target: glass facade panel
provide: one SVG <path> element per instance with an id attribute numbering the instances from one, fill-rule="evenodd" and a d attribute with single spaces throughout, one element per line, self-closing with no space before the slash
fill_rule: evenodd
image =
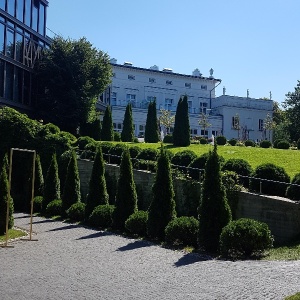
<path id="1" fill-rule="evenodd" d="M 5 98 L 9 100 L 13 100 L 13 96 L 14 76 L 14 67 L 12 64 L 8 63 L 6 63 L 6 72 L 5 89 Z"/>
<path id="2" fill-rule="evenodd" d="M 29 72 L 25 71 L 24 72 L 24 91 L 23 100 L 23 104 L 28 105 L 30 104 L 30 90 L 31 74 Z"/>
<path id="3" fill-rule="evenodd" d="M 7 11 L 10 15 L 15 16 L 15 0 L 7 0 Z"/>
<path id="4" fill-rule="evenodd" d="M 19 21 L 23 22 L 23 18 L 24 6 L 24 0 L 16 0 L 16 6 L 17 4 L 16 11 L 16 16 Z"/>
<path id="5" fill-rule="evenodd" d="M 0 97 L 3 97 L 4 95 L 4 61 L 0 60 Z"/>
<path id="6" fill-rule="evenodd" d="M 7 27 L 6 36 L 6 55 L 12 58 L 14 58 L 14 31 L 8 28 Z"/>
<path id="7" fill-rule="evenodd" d="M 1 0 L 0 3 L 0 9 L 5 10 L 5 0 Z"/>
<path id="8" fill-rule="evenodd" d="M 2 25 L 0 22 L 0 54 L 4 54 L 4 36 L 5 36 L 4 32 L 5 28 L 3 23 Z"/>
<path id="9" fill-rule="evenodd" d="M 17 67 L 15 67 L 15 76 L 14 93 L 14 101 L 17 102 L 22 103 L 22 96 L 23 78 L 23 70 Z"/>
<path id="10" fill-rule="evenodd" d="M 39 15 L 39 22 L 38 31 L 41 35 L 45 36 L 45 6 L 42 4 L 40 4 Z"/>
<path id="11" fill-rule="evenodd" d="M 36 31 L 38 30 L 38 7 L 35 5 L 33 5 L 32 10 L 32 21 L 31 28 Z"/>
<path id="12" fill-rule="evenodd" d="M 16 49 L 16 60 L 20 62 L 23 62 L 23 35 L 22 35 L 18 33 L 16 33 L 16 41 L 15 45 Z"/>
<path id="13" fill-rule="evenodd" d="M 24 20 L 26 25 L 29 26 L 30 26 L 31 20 L 31 0 L 25 0 L 25 18 Z"/>

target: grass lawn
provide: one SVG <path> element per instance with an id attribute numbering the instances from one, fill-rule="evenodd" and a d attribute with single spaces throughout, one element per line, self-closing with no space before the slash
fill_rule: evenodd
<path id="1" fill-rule="evenodd" d="M 13 239 L 21 237 L 26 235 L 26 233 L 18 229 L 9 229 L 8 234 L 8 239 Z M 5 242 L 6 238 L 6 235 L 0 235 L 0 243 Z"/>
<path id="2" fill-rule="evenodd" d="M 269 148 L 269 149 L 262 148 L 256 147 L 244 147 L 225 145 L 227 146 L 218 146 L 218 151 L 219 155 L 223 156 L 226 161 L 230 158 L 240 158 L 248 161 L 250 165 L 254 168 L 263 163 L 272 163 L 276 165 L 284 168 L 291 178 L 297 173 L 300 173 L 300 150 L 286 150 Z M 170 144 L 164 144 L 164 147 L 174 153 L 181 151 L 188 150 L 194 151 L 198 156 L 202 155 L 212 149 L 213 145 L 206 145 L 194 144 L 187 147 L 175 147 Z M 159 143 L 127 143 L 130 147 L 134 146 L 138 146 L 143 149 L 148 148 L 159 149 L 161 144 Z"/>

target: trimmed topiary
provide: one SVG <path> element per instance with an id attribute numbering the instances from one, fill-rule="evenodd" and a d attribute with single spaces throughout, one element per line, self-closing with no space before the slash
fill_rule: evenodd
<path id="1" fill-rule="evenodd" d="M 95 140 L 92 138 L 88 136 L 81 136 L 83 137 L 79 137 L 76 144 L 78 147 L 78 149 L 83 151 L 86 145 L 88 144 L 95 143 Z"/>
<path id="2" fill-rule="evenodd" d="M 125 227 L 130 233 L 139 235 L 140 236 L 146 236 L 147 234 L 147 226 L 148 216 L 148 212 L 140 210 L 141 211 L 138 211 L 129 216 L 125 223 Z"/>
<path id="3" fill-rule="evenodd" d="M 249 163 L 243 159 L 233 158 L 231 158 L 226 161 L 222 167 L 222 170 L 232 171 L 238 174 L 239 175 L 246 176 L 250 177 L 253 170 Z M 248 187 L 249 185 L 249 178 L 239 177 L 239 181 L 243 186 Z"/>
<path id="4" fill-rule="evenodd" d="M 171 162 L 173 165 L 187 167 L 193 160 L 197 158 L 197 156 L 193 151 L 189 150 L 183 150 L 185 151 L 178 152 L 172 157 Z M 184 171 L 185 172 L 188 170 L 185 168 L 179 168 L 179 169 Z"/>
<path id="5" fill-rule="evenodd" d="M 250 181 L 250 189 L 257 192 L 260 192 L 260 181 L 261 181 L 262 193 L 271 195 L 280 196 L 284 197 L 285 195 L 287 185 L 285 183 L 290 183 L 290 177 L 283 168 L 270 163 L 262 164 L 256 167 L 252 176 L 253 177 Z M 260 180 L 260 178 L 263 179 L 272 180 L 270 181 Z M 282 184 L 275 182 L 270 182 L 275 181 L 283 182 Z"/>
<path id="6" fill-rule="evenodd" d="M 42 196 L 44 192 L 44 180 L 41 163 L 40 160 L 40 156 L 38 155 L 36 155 L 35 168 L 35 174 L 34 191 L 34 195 L 37 196 Z"/>
<path id="7" fill-rule="evenodd" d="M 196 218 L 192 217 L 182 216 L 183 217 L 176 218 L 168 223 L 168 224 L 165 229 L 165 240 L 168 244 L 172 244 L 187 246 L 192 246 L 196 247 L 197 245 L 197 239 L 199 227 L 199 222 Z"/>
<path id="8" fill-rule="evenodd" d="M 42 207 L 43 197 L 41 196 L 38 196 L 34 197 L 33 205 L 33 209 L 34 213 L 40 213 L 42 211 Z"/>
<path id="9" fill-rule="evenodd" d="M 139 159 L 155 161 L 157 160 L 158 152 L 157 150 L 151 148 L 148 148 L 144 149 L 138 154 L 136 158 Z"/>
<path id="10" fill-rule="evenodd" d="M 130 103 L 128 104 L 127 104 L 124 116 L 123 125 L 123 129 L 121 135 L 121 140 L 124 142 L 133 142 L 134 140 L 134 128 L 132 114 L 132 107 Z"/>
<path id="11" fill-rule="evenodd" d="M 225 136 L 218 136 L 215 138 L 217 145 L 225 145 L 227 142 L 227 140 Z"/>
<path id="12" fill-rule="evenodd" d="M 273 245 L 273 238 L 267 224 L 265 223 L 250 219 L 243 218 L 238 220 L 230 222 L 227 226 L 224 227 L 220 236 L 220 250 L 222 255 L 226 257 L 232 257 L 234 258 L 242 256 L 250 256 L 254 254 L 261 254 L 261 252 L 272 247 Z"/>
<path id="13" fill-rule="evenodd" d="M 159 140 L 158 123 L 157 118 L 156 101 L 154 100 L 149 103 L 148 108 L 146 123 L 145 128 L 145 135 L 144 139 L 146 143 L 157 143 Z"/>
<path id="14" fill-rule="evenodd" d="M 277 148 L 280 149 L 288 149 L 290 148 L 290 144 L 289 142 L 285 140 L 282 140 L 277 143 Z"/>
<path id="15" fill-rule="evenodd" d="M 70 160 L 73 154 L 73 151 L 71 150 L 67 150 L 61 155 L 58 161 L 58 167 L 59 165 L 58 171 L 60 182 L 60 188 L 62 192 L 64 190 L 64 186 L 66 179 L 68 167 Z M 83 151 L 82 155 L 84 153 Z"/>
<path id="16" fill-rule="evenodd" d="M 272 144 L 271 142 L 267 140 L 264 140 L 260 142 L 260 147 L 263 148 L 269 148 L 273 145 Z"/>
<path id="17" fill-rule="evenodd" d="M 89 221 L 88 221 L 91 226 L 99 228 L 108 228 L 112 226 L 113 220 L 113 215 L 115 207 L 114 205 L 100 205 L 96 207 L 95 208 L 92 213 L 89 217 Z"/>
<path id="18" fill-rule="evenodd" d="M 292 185 L 288 186 L 286 193 L 286 197 L 292 200 L 300 200 L 300 177 L 300 173 L 296 173 L 294 177 L 291 182 L 293 184 L 299 185 L 299 186 Z"/>
<path id="19" fill-rule="evenodd" d="M 208 144 L 208 140 L 205 138 L 201 137 L 199 141 L 199 143 L 203 145 Z"/>
<path id="20" fill-rule="evenodd" d="M 70 220 L 79 222 L 84 220 L 85 214 L 85 203 L 80 202 L 76 202 L 78 203 L 74 203 L 67 211 L 66 210 L 67 216 Z"/>
<path id="21" fill-rule="evenodd" d="M 250 147 L 255 147 L 255 142 L 251 140 L 247 140 L 244 142 L 245 146 Z"/>
<path id="22" fill-rule="evenodd" d="M 236 145 L 238 141 L 235 139 L 233 138 L 228 141 L 228 142 L 231 146 L 235 146 Z"/>
<path id="23" fill-rule="evenodd" d="M 173 135 L 172 134 L 168 134 L 164 137 L 163 142 L 164 143 L 168 143 L 172 144 L 173 142 Z"/>
<path id="24" fill-rule="evenodd" d="M 112 116 L 111 109 L 109 105 L 106 108 L 103 118 L 101 134 L 101 140 L 104 141 L 113 141 L 114 139 L 114 134 Z"/>
<path id="25" fill-rule="evenodd" d="M 121 157 L 124 150 L 128 148 L 127 147 L 126 145 L 122 143 L 118 143 L 111 148 L 109 152 L 110 158 L 110 163 L 113 164 L 117 164 L 119 165 L 121 161 Z"/>
<path id="26" fill-rule="evenodd" d="M 61 216 L 62 212 L 62 200 L 58 199 L 54 199 L 56 200 L 51 201 L 47 206 L 45 210 L 45 212 L 46 216 L 50 217 L 55 216 Z"/>
<path id="27" fill-rule="evenodd" d="M 129 148 L 130 157 L 132 158 L 136 158 L 141 151 L 142 151 L 140 147 L 136 146 L 132 147 Z"/>
<path id="28" fill-rule="evenodd" d="M 140 160 L 134 160 L 133 163 L 133 168 L 139 170 L 144 170 L 152 172 L 156 172 L 157 168 L 157 163 L 156 161 L 152 161 L 139 159 Z"/>
<path id="29" fill-rule="evenodd" d="M 121 133 L 114 131 L 114 141 L 119 142 L 121 142 Z"/>

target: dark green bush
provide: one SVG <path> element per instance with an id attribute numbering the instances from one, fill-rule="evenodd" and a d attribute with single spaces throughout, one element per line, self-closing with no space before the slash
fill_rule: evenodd
<path id="1" fill-rule="evenodd" d="M 288 149 L 290 148 L 290 144 L 289 142 L 285 140 L 282 140 L 278 142 L 277 147 L 279 149 Z"/>
<path id="2" fill-rule="evenodd" d="M 110 149 L 109 153 L 110 157 L 110 163 L 114 164 L 118 164 L 119 165 L 121 161 L 121 158 L 123 151 L 128 147 L 124 144 L 120 143 L 115 145 Z"/>
<path id="3" fill-rule="evenodd" d="M 248 146 L 252 147 L 255 147 L 255 142 L 251 140 L 246 140 L 244 144 L 246 145 L 244 146 L 250 147 Z"/>
<path id="4" fill-rule="evenodd" d="M 130 232 L 133 234 L 136 234 L 140 236 L 146 236 L 147 232 L 147 226 L 148 216 L 148 212 L 139 210 L 141 211 L 138 211 L 129 216 L 125 223 L 125 228 Z"/>
<path id="5" fill-rule="evenodd" d="M 72 204 L 71 207 L 66 211 L 67 215 L 70 220 L 79 222 L 84 220 L 85 212 L 85 203 L 79 202 Z"/>
<path id="6" fill-rule="evenodd" d="M 300 137 L 297 142 L 297 147 L 299 151 L 300 149 Z"/>
<path id="7" fill-rule="evenodd" d="M 260 192 L 260 178 L 265 179 L 276 181 L 285 182 L 282 184 L 276 182 L 262 181 L 262 193 L 265 194 L 280 196 L 284 197 L 285 195 L 287 185 L 285 183 L 290 183 L 290 177 L 283 168 L 270 163 L 266 163 L 268 164 L 263 164 L 256 167 L 252 176 L 253 177 L 250 181 L 250 189 L 257 192 Z"/>
<path id="8" fill-rule="evenodd" d="M 273 244 L 273 238 L 267 224 L 250 219 L 243 218 L 235 221 L 230 222 L 227 226 L 224 227 L 221 233 L 220 238 L 220 250 L 222 255 L 226 257 L 232 257 L 234 258 L 242 256 L 249 256 L 253 254 L 258 254 L 267 249 L 271 248 Z"/>
<path id="9" fill-rule="evenodd" d="M 228 142 L 231 146 L 235 146 L 237 144 L 237 140 L 233 138 L 228 141 Z"/>
<path id="10" fill-rule="evenodd" d="M 192 217 L 191 217 L 181 216 L 183 217 L 176 218 L 168 223 L 168 224 L 165 229 L 165 241 L 170 244 L 182 245 L 187 246 L 197 246 L 197 239 L 199 227 L 199 222 L 196 218 Z"/>
<path id="11" fill-rule="evenodd" d="M 298 186 L 294 186 L 292 185 L 288 186 L 286 193 L 287 198 L 294 200 L 300 200 L 300 177 L 300 173 L 297 173 L 292 180 L 291 184 L 295 184 L 299 185 L 299 188 Z"/>
<path id="12" fill-rule="evenodd" d="M 271 142 L 267 140 L 264 140 L 260 142 L 260 147 L 263 148 L 269 148 L 273 145 L 272 144 Z"/>
<path id="13" fill-rule="evenodd" d="M 208 144 L 208 142 L 206 138 L 201 137 L 199 141 L 200 144 L 205 145 L 203 144 Z"/>
<path id="14" fill-rule="evenodd" d="M 36 196 L 35 198 L 34 196 L 33 209 L 34 213 L 40 213 L 42 210 L 42 205 L 43 197 L 41 196 Z"/>
<path id="15" fill-rule="evenodd" d="M 100 143 L 99 144 L 100 148 L 101 146 L 104 161 L 106 162 L 110 162 L 110 159 L 109 154 L 110 150 L 113 146 L 113 144 L 109 142 L 102 142 Z"/>
<path id="16" fill-rule="evenodd" d="M 62 201 L 59 199 L 58 199 L 51 201 L 47 206 L 45 212 L 46 216 L 50 216 L 48 217 L 55 216 L 60 216 L 62 213 Z"/>
<path id="17" fill-rule="evenodd" d="M 189 150 L 183 150 L 185 151 L 178 152 L 173 156 L 171 160 L 171 164 L 178 166 L 188 167 L 188 166 L 197 156 L 193 151 Z M 186 172 L 186 168 L 178 168 L 181 170 L 185 172 Z"/>
<path id="18" fill-rule="evenodd" d="M 141 159 L 139 160 L 136 159 L 132 161 L 133 167 L 135 169 L 140 170 L 144 170 L 152 172 L 156 172 L 157 166 L 157 162 L 155 161 L 143 160 Z"/>
<path id="19" fill-rule="evenodd" d="M 112 225 L 113 220 L 112 217 L 114 212 L 115 206 L 113 205 L 100 205 L 96 207 L 95 208 L 89 218 L 89 224 L 94 227 L 107 228 L 111 227 Z"/>
<path id="20" fill-rule="evenodd" d="M 281 139 L 276 139 L 273 143 L 273 148 L 278 148 L 278 143 L 283 140 Z"/>
<path id="21" fill-rule="evenodd" d="M 88 144 L 95 144 L 95 140 L 92 138 L 88 136 L 82 136 L 84 137 L 79 137 L 76 144 L 77 144 L 79 150 L 84 150 L 85 146 Z"/>
<path id="22" fill-rule="evenodd" d="M 252 168 L 248 162 L 243 159 L 231 158 L 232 159 L 228 159 L 224 164 L 222 168 L 222 170 L 232 171 L 238 174 L 238 175 L 247 176 L 251 176 L 252 170 Z M 240 176 L 239 181 L 243 186 L 248 187 L 249 185 L 249 180 L 250 179 L 241 177 Z"/>
<path id="23" fill-rule="evenodd" d="M 143 149 L 137 156 L 136 158 L 139 159 L 147 160 L 156 161 L 158 156 L 158 151 L 154 149 L 150 148 L 146 148 L 148 149 Z"/>
<path id="24" fill-rule="evenodd" d="M 96 152 L 96 150 L 99 145 L 99 143 L 95 142 L 97 143 L 90 143 L 85 146 L 84 150 L 87 151 Z"/>
<path id="25" fill-rule="evenodd" d="M 164 143 L 168 143 L 172 144 L 173 142 L 173 135 L 172 134 L 168 134 L 164 137 L 163 142 Z"/>
<path id="26" fill-rule="evenodd" d="M 95 156 L 95 152 L 89 150 L 85 150 L 81 152 L 80 157 L 82 159 L 84 159 L 93 160 Z"/>
<path id="27" fill-rule="evenodd" d="M 120 133 L 115 131 L 114 134 L 114 141 L 120 142 L 121 140 L 121 134 Z"/>
<path id="28" fill-rule="evenodd" d="M 130 157 L 132 158 L 136 158 L 138 154 L 142 151 L 140 147 L 136 146 L 132 147 L 129 148 Z"/>
<path id="29" fill-rule="evenodd" d="M 227 141 L 226 137 L 222 136 L 218 136 L 215 138 L 217 145 L 224 145 L 228 142 Z"/>

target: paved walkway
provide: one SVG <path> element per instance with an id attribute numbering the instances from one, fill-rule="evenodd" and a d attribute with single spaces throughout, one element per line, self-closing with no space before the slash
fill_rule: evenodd
<path id="1" fill-rule="evenodd" d="M 242 261 L 234 262 L 228 261 L 208 260 L 192 254 L 186 254 L 162 248 L 147 242 L 130 239 L 99 231 L 65 223 L 34 217 L 33 230 L 37 232 L 38 242 L 32 242 L 17 241 L 13 242 L 14 248 L 0 248 L 0 299 L 4 300 L 81 299 L 172 299 L 282 299 L 286 296 L 300 291 L 300 261 L 282 261 L 278 262 L 258 261 Z M 15 225 L 28 228 L 29 217 L 23 214 L 15 214 Z"/>

